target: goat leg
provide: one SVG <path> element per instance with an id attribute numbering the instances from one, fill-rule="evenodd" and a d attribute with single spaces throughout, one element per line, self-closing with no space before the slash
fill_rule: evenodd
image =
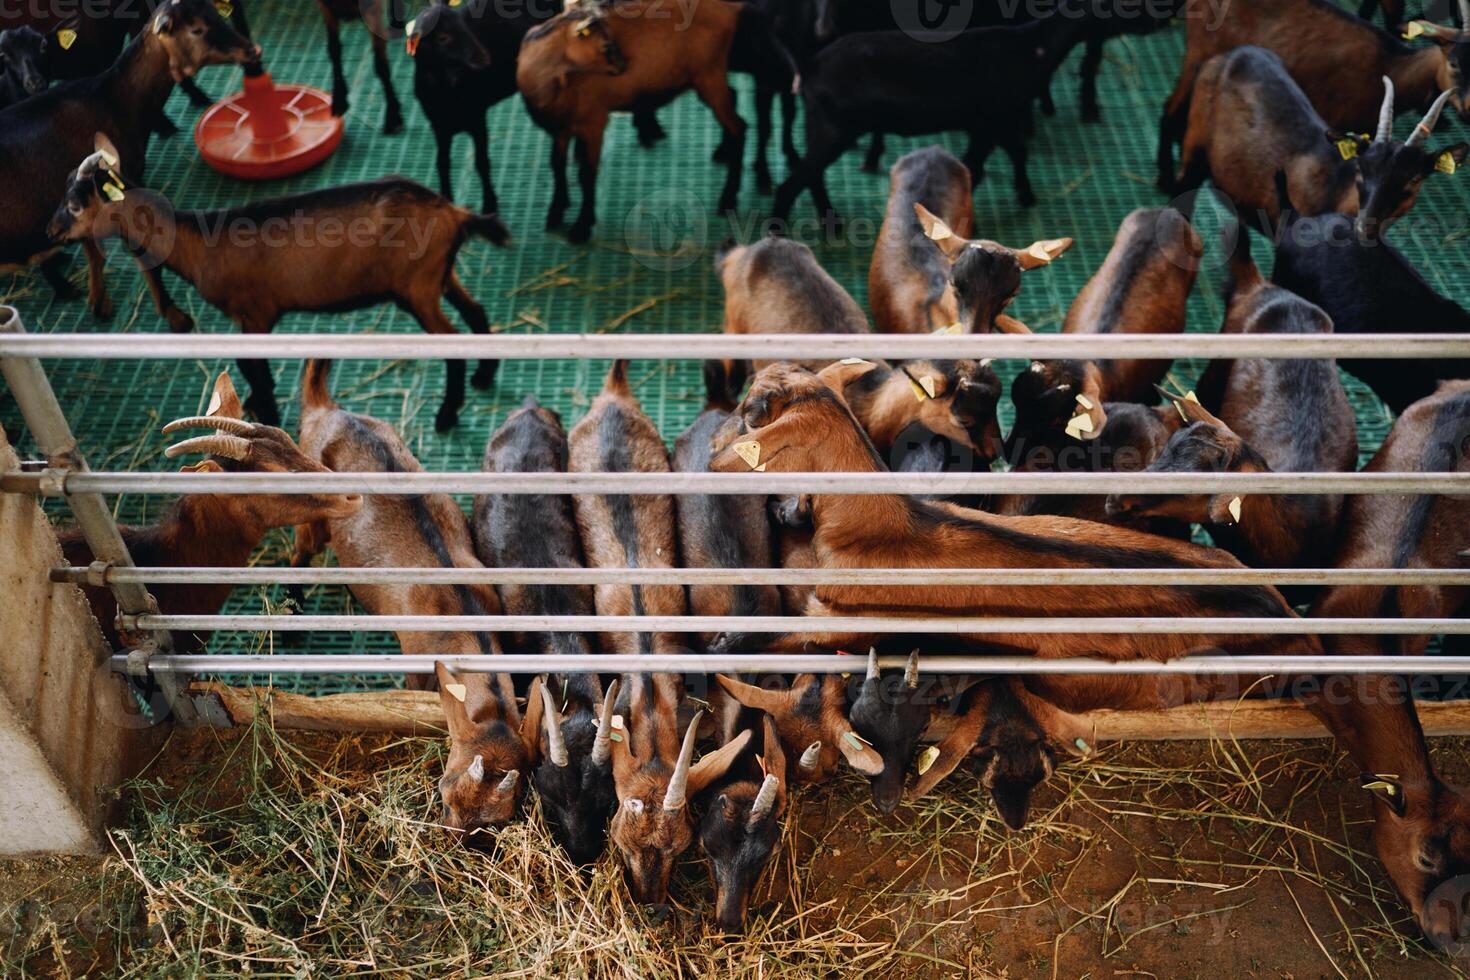
<path id="1" fill-rule="evenodd" d="M 454 132 L 447 128 L 442 129 L 435 126 L 434 132 L 436 143 L 436 167 L 441 195 L 449 200 L 453 201 L 453 182 L 451 170 L 451 152 Z"/>
<path id="2" fill-rule="evenodd" d="M 721 144 L 727 154 L 724 158 L 728 170 L 717 207 L 723 211 L 733 210 L 736 206 L 741 182 L 743 150 L 746 125 L 736 111 L 734 93 L 729 87 L 726 73 L 722 72 L 694 79 L 693 86 L 698 96 L 713 112 L 725 134 Z"/>
<path id="3" fill-rule="evenodd" d="M 491 165 L 488 150 L 488 138 L 483 115 L 470 133 L 473 145 L 475 167 L 482 186 L 482 214 L 494 214 L 498 212 L 498 199 L 493 186 L 491 175 Z"/>
<path id="4" fill-rule="evenodd" d="M 482 334 L 489 334 L 489 320 L 484 310 L 465 289 L 457 274 L 451 271 L 445 294 L 448 300 L 465 321 L 473 333 Z M 487 358 L 480 361 L 476 371 L 471 379 L 471 383 L 475 388 L 483 390 L 493 386 L 499 363 L 496 359 Z"/>
<path id="5" fill-rule="evenodd" d="M 343 55 L 340 34 L 340 24 L 336 16 L 323 5 L 322 9 L 326 28 L 329 59 L 331 63 L 333 82 L 331 111 L 334 116 L 344 116 L 349 109 L 348 89 L 343 66 Z"/>
<path id="6" fill-rule="evenodd" d="M 175 333 L 188 333 L 194 329 L 195 323 L 191 316 L 178 307 L 166 290 L 159 268 L 146 265 L 140 259 L 139 264 L 141 272 L 157 311 L 168 323 L 171 331 Z"/>
<path id="7" fill-rule="evenodd" d="M 768 153 L 773 127 L 772 113 L 775 99 L 775 89 L 768 84 L 758 81 L 755 92 L 755 108 L 757 132 L 756 150 L 754 164 L 757 192 L 764 194 L 770 193 L 773 185 L 769 163 Z"/>
<path id="8" fill-rule="evenodd" d="M 82 247 L 88 263 L 88 303 L 93 314 L 100 319 L 106 320 L 113 316 L 114 306 L 107 292 L 104 278 L 105 258 L 99 246 L 92 238 L 82 239 Z"/>
<path id="9" fill-rule="evenodd" d="M 384 135 L 393 135 L 402 131 L 404 124 L 401 106 L 392 82 L 391 73 L 386 50 L 386 37 L 374 31 L 372 43 L 374 70 L 382 86 L 386 103 L 383 130 Z"/>
<path id="10" fill-rule="evenodd" d="M 1097 94 L 1097 80 L 1104 54 L 1102 40 L 1090 39 L 1087 43 L 1080 73 L 1082 78 L 1081 93 L 1081 119 L 1085 122 L 1096 122 L 1100 120 L 1100 110 Z M 1049 102 L 1050 96 L 1048 91 L 1046 98 Z M 1046 112 L 1045 103 L 1042 110 Z"/>
<path id="11" fill-rule="evenodd" d="M 1032 207 L 1036 202 L 1036 197 L 1030 182 L 1027 167 L 1028 150 L 1024 136 L 1016 132 L 1007 138 L 1004 147 L 1012 162 L 1014 174 L 1014 183 L 1019 203 L 1024 207 Z"/>
<path id="12" fill-rule="evenodd" d="M 800 163 L 800 155 L 796 147 L 794 137 L 796 114 L 795 96 L 788 91 L 781 91 L 780 96 L 783 129 L 782 136 L 782 150 L 788 165 L 788 169 L 793 169 Z"/>
<path id="13" fill-rule="evenodd" d="M 185 94 L 193 107 L 202 109 L 210 107 L 214 102 L 209 95 L 202 90 L 192 78 L 186 78 L 179 83 L 180 88 Z"/>
<path id="14" fill-rule="evenodd" d="M 596 220 L 596 187 L 603 133 L 606 123 L 605 116 L 600 122 L 596 122 L 585 133 L 577 134 L 576 149 L 581 204 L 578 216 L 568 232 L 568 240 L 574 244 L 584 243 L 589 239 Z"/>
<path id="15" fill-rule="evenodd" d="M 275 398 L 273 377 L 267 360 L 255 359 L 239 359 L 237 363 L 242 375 L 250 386 L 250 395 L 244 400 L 244 408 L 255 416 L 258 421 L 267 425 L 279 427 L 280 418 Z M 268 331 L 244 330 L 245 333 L 264 332 Z"/>
<path id="16" fill-rule="evenodd" d="M 41 274 L 50 286 L 57 299 L 62 300 L 74 299 L 82 294 L 70 281 L 65 274 L 71 259 L 65 251 L 58 251 L 41 262 L 39 266 Z"/>
<path id="17" fill-rule="evenodd" d="M 658 120 L 655 110 L 651 108 L 644 108 L 633 111 L 633 123 L 635 127 L 639 144 L 643 149 L 650 149 L 667 137 L 667 132 Z"/>
<path id="18" fill-rule="evenodd" d="M 552 139 L 551 162 L 554 184 L 553 196 L 545 222 L 545 229 L 549 231 L 561 228 L 564 224 L 564 214 L 570 202 L 567 174 L 567 145 L 571 137 L 564 133 L 558 133 Z"/>

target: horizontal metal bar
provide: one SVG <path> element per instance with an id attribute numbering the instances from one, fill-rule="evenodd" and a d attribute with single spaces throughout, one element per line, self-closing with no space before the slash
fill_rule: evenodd
<path id="1" fill-rule="evenodd" d="M 1195 633 L 1297 635 L 1328 634 L 1420 635 L 1427 634 L 1470 634 L 1470 619 L 1412 618 L 1401 619 L 1260 617 L 999 617 L 719 616 L 353 615 L 144 615 L 118 617 L 121 629 L 226 630 L 305 632 L 362 630 L 423 633 L 456 631 L 565 632 L 709 632 L 802 633 L 1027 634 L 1191 634 Z"/>
<path id="2" fill-rule="evenodd" d="M 669 359 L 735 358 L 809 359 L 857 356 L 892 358 L 1068 358 L 1105 356 L 1110 358 L 1241 357 L 1292 358 L 1367 357 L 1401 359 L 1470 357 L 1470 338 L 1463 334 L 1163 334 L 988 334 L 949 336 L 893 334 L 830 335 L 826 334 L 540 334 L 536 335 L 310 334 L 187 334 L 49 333 L 0 338 L 0 356 L 94 359 L 150 358 L 154 359 L 265 358 L 399 359 L 560 358 L 587 359 L 632 358 Z"/>
<path id="3" fill-rule="evenodd" d="M 1470 585 L 1470 569 L 1349 568 L 1341 569 L 1166 568 L 1148 569 L 1081 568 L 644 568 L 602 567 L 598 568 L 240 567 L 185 567 L 104 568 L 95 580 L 91 567 L 58 567 L 51 570 L 50 581 L 92 585 L 131 582 L 154 584 L 311 585 L 419 584 L 548 585 L 580 586 L 607 583 L 634 585 L 877 585 L 882 586 L 993 585 L 1051 586 L 1060 585 Z"/>
<path id="4" fill-rule="evenodd" d="M 1212 493 L 1261 494 L 1470 494 L 1470 473 L 1424 472 L 1296 473 L 950 473 L 940 474 L 829 472 L 747 473 L 495 473 L 484 472 L 302 473 L 83 472 L 64 475 L 64 492 L 177 494 L 182 493 L 359 493 L 410 495 L 430 493 L 469 494 L 701 494 L 746 495 L 810 493 L 857 494 L 1146 494 Z M 40 493 L 46 487 L 46 474 L 11 472 L 0 475 L 0 490 Z"/>
<path id="5" fill-rule="evenodd" d="M 696 655 L 596 655 L 582 656 L 526 655 L 480 656 L 444 654 L 437 655 L 162 655 L 151 658 L 151 670 L 182 673 L 373 674 L 431 674 L 436 661 L 459 669 L 522 674 L 548 672 L 670 672 L 861 673 L 866 661 L 854 656 L 814 655 Z M 1047 659 L 1028 657 L 930 656 L 920 657 L 919 670 L 932 674 L 1091 674 L 1170 675 L 1353 674 L 1470 673 L 1470 659 L 1446 656 L 1393 657 L 1297 656 L 1197 656 L 1165 661 L 1107 661 L 1085 658 Z M 900 668 L 907 662 L 905 657 L 880 657 L 880 667 Z M 112 657 L 113 669 L 126 669 L 126 653 Z"/>

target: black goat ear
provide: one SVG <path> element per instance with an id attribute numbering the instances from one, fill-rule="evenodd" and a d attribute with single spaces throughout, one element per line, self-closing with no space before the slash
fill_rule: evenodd
<path id="1" fill-rule="evenodd" d="M 1404 791 L 1402 785 L 1392 776 L 1380 774 L 1364 774 L 1361 778 L 1360 786 L 1390 808 L 1398 816 L 1403 816 L 1405 809 Z"/>

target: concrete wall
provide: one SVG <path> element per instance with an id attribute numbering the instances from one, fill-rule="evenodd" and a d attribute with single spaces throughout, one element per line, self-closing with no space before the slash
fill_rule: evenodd
<path id="1" fill-rule="evenodd" d="M 47 570 L 62 562 L 58 542 L 35 498 L 0 493 L 0 696 L 0 847 L 0 854 L 89 851 L 98 848 L 98 833 L 111 816 L 117 800 L 110 790 L 132 775 L 160 734 L 134 712 L 125 685 L 105 668 L 107 648 L 82 592 L 74 586 L 50 584 Z M 15 469 L 19 460 L 0 429 L 0 470 Z"/>

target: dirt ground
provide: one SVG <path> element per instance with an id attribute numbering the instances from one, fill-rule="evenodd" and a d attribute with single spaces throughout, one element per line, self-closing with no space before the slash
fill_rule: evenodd
<path id="1" fill-rule="evenodd" d="M 552 859 L 537 817 L 505 839 L 495 858 L 452 852 L 432 825 L 440 744 L 435 740 L 276 734 L 260 724 L 240 731 L 176 734 L 162 757 L 131 789 L 133 817 L 112 835 L 107 858 L 0 862 L 0 975 L 391 973 L 398 975 L 792 976 L 1213 977 L 1461 976 L 1459 970 L 1420 939 L 1371 855 L 1366 800 L 1329 742 L 1161 743 L 1106 748 L 1093 760 L 1067 765 L 1036 795 L 1028 829 L 1008 833 L 973 776 L 961 769 L 930 798 L 883 819 L 856 776 L 794 794 L 785 841 L 752 905 L 749 937 L 717 938 L 703 926 L 711 887 L 693 850 L 676 873 L 673 917 L 655 925 L 622 902 L 615 859 L 607 857 L 589 878 Z M 1464 782 L 1470 770 L 1466 741 L 1441 739 L 1434 748 L 1449 778 Z"/>

